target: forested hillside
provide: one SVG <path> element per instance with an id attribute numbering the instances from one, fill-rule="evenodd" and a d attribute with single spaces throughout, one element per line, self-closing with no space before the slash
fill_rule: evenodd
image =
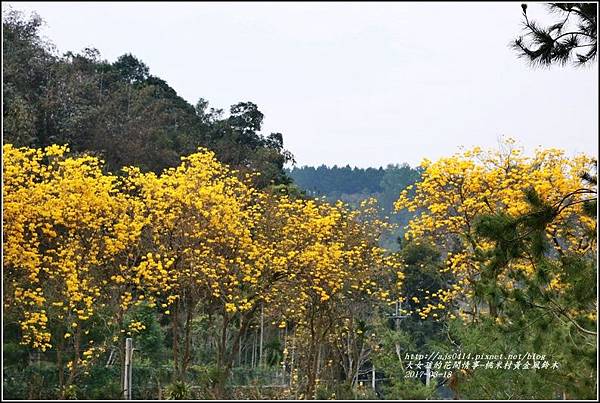
<path id="1" fill-rule="evenodd" d="M 207 147 L 214 151 L 220 161 L 244 171 L 259 171 L 263 174 L 256 180 L 259 187 L 287 183 L 288 179 L 283 171 L 284 164 L 293 160 L 291 153 L 283 148 L 283 137 L 281 133 L 262 134 L 260 130 L 264 116 L 253 102 L 245 101 L 232 105 L 226 118 L 222 109 L 209 107 L 209 103 L 198 95 L 199 99 L 195 106 L 182 99 L 162 78 L 150 74 L 150 68 L 132 54 L 125 54 L 112 62 L 104 60 L 96 49 L 90 49 L 58 55 L 51 44 L 40 37 L 41 17 L 26 18 L 15 11 L 8 11 L 3 16 L 3 52 L 4 142 L 20 146 L 43 147 L 52 144 L 68 144 L 74 152 L 91 151 L 105 160 L 107 169 L 115 172 L 123 166 L 133 165 L 159 173 L 164 168 L 177 166 L 180 158 L 193 152 L 200 146 Z"/>

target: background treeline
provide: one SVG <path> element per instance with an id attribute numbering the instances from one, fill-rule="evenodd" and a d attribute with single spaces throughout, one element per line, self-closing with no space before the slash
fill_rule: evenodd
<path id="1" fill-rule="evenodd" d="M 3 98 L 4 142 L 20 146 L 43 147 L 52 144 L 69 144 L 73 152 L 92 151 L 104 158 L 108 170 L 115 171 L 123 166 L 134 165 L 144 170 L 158 171 L 178 164 L 180 156 L 191 154 L 201 145 L 215 151 L 219 160 L 243 171 L 259 171 L 263 174 L 255 180 L 259 187 L 290 182 L 283 170 L 284 164 L 293 160 L 292 154 L 283 148 L 283 137 L 281 133 L 261 134 L 260 130 L 264 116 L 253 102 L 241 102 L 231 106 L 229 116 L 225 117 L 222 109 L 210 108 L 207 100 L 200 98 L 196 105 L 192 105 L 182 98 L 161 78 L 151 74 L 148 66 L 131 54 L 125 54 L 112 63 L 102 59 L 97 49 L 86 49 L 78 53 L 68 52 L 60 57 L 51 44 L 40 37 L 41 18 L 37 15 L 27 18 L 10 8 L 3 16 Z"/>
<path id="2" fill-rule="evenodd" d="M 286 171 L 296 185 L 308 195 L 314 197 L 323 197 L 330 202 L 341 200 L 356 208 L 360 202 L 369 198 L 374 198 L 379 202 L 380 212 L 380 218 L 385 218 L 396 225 L 395 229 L 386 235 L 382 240 L 382 244 L 389 248 L 397 248 L 397 240 L 403 233 L 403 228 L 414 215 L 413 212 L 406 211 L 394 212 L 394 203 L 404 189 L 420 180 L 422 171 L 421 167 L 411 167 L 407 164 L 390 164 L 385 168 L 361 168 L 348 166 L 343 167 L 322 165 L 316 168 L 310 166 L 294 167 Z"/>
<path id="3" fill-rule="evenodd" d="M 348 165 L 344 167 L 339 167 L 335 165 L 331 168 L 324 165 L 315 168 L 309 166 L 295 167 L 289 172 L 296 183 L 304 189 L 316 195 L 326 195 L 334 192 L 350 194 L 365 193 L 377 193 L 382 191 L 381 182 L 386 172 L 381 166 L 379 169 L 370 167 L 365 169 L 356 167 L 353 168 Z"/>

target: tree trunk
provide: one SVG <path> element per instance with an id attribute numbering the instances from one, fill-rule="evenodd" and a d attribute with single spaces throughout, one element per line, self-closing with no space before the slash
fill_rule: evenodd
<path id="1" fill-rule="evenodd" d="M 185 377 L 189 364 L 191 360 L 191 324 L 193 313 L 195 307 L 195 303 L 193 302 L 191 297 L 188 296 L 186 306 L 187 310 L 186 314 L 185 331 L 185 343 L 183 361 L 181 367 L 181 373 L 182 377 Z"/>
<path id="2" fill-rule="evenodd" d="M 241 366 L 242 364 L 242 348 L 244 336 L 242 334 L 241 339 L 241 341 L 238 346 L 238 357 L 237 355 L 238 366 Z M 242 325 L 240 322 L 240 334 L 242 331 L 241 327 Z"/>
<path id="3" fill-rule="evenodd" d="M 256 332 L 253 332 L 252 335 L 252 345 L 251 364 L 251 365 L 252 370 L 255 366 L 256 347 Z"/>
<path id="4" fill-rule="evenodd" d="M 64 336 L 62 337 L 59 333 L 59 342 L 57 346 L 57 364 L 58 373 L 59 389 L 59 393 L 60 399 L 64 399 L 64 374 L 63 367 L 62 352 Z"/>
<path id="5" fill-rule="evenodd" d="M 240 328 L 235 334 L 230 353 L 227 349 L 227 327 L 229 323 L 229 319 L 224 312 L 224 318 L 218 357 L 218 366 L 220 370 L 220 374 L 219 378 L 215 384 L 215 390 L 217 399 L 221 399 L 225 397 L 225 385 L 230 376 L 235 357 L 235 353 L 238 349 L 239 344 L 242 336 L 246 332 L 251 320 L 251 318 L 257 308 L 256 304 L 252 309 L 240 317 Z"/>
<path id="6" fill-rule="evenodd" d="M 65 387 L 67 387 L 73 384 L 78 368 L 80 352 L 80 330 L 75 330 L 73 335 L 74 341 L 74 348 L 75 358 L 68 377 Z"/>
<path id="7" fill-rule="evenodd" d="M 264 314 L 263 305 L 261 302 L 260 326 L 260 336 L 259 349 L 259 353 L 258 366 L 262 368 L 263 364 L 263 349 L 264 329 Z"/>
<path id="8" fill-rule="evenodd" d="M 218 345 L 217 359 L 218 377 L 215 381 L 214 387 L 215 391 L 215 396 L 218 400 L 225 398 L 225 384 L 227 380 L 228 374 L 226 374 L 226 370 L 225 365 L 227 351 L 227 327 L 229 323 L 229 319 L 227 314 L 224 310 L 223 315 L 223 319 L 220 339 Z"/>
<path id="9" fill-rule="evenodd" d="M 179 304 L 177 299 L 173 309 L 174 310 L 171 323 L 172 324 L 173 352 L 173 370 L 174 368 L 173 377 L 173 381 L 176 381 L 180 379 L 179 364 L 178 366 L 179 360 L 179 352 L 178 316 Z"/>
<path id="10" fill-rule="evenodd" d="M 307 374 L 306 399 L 314 399 L 316 384 L 316 376 L 318 360 L 317 359 L 317 349 L 315 344 L 311 343 L 309 352 L 308 369 Z"/>
<path id="11" fill-rule="evenodd" d="M 314 317 L 315 311 L 311 312 L 311 314 L 309 323 L 310 327 L 310 331 L 311 335 L 310 342 L 307 367 L 307 379 L 306 392 L 305 399 L 313 399 L 315 390 L 316 378 L 316 348 L 317 340 L 314 321 Z"/>
<path id="12" fill-rule="evenodd" d="M 120 372 L 120 396 L 123 396 L 123 391 L 124 379 L 125 357 L 123 352 L 125 351 L 125 338 L 121 337 L 121 335 L 119 332 L 119 348 L 118 353 L 120 364 L 121 371 Z M 123 329 L 123 321 L 124 313 L 121 307 L 119 309 L 118 317 L 117 321 L 119 330 Z"/>
<path id="13" fill-rule="evenodd" d="M 295 366 L 294 368 L 295 360 L 295 354 L 296 334 L 296 327 L 294 327 L 294 333 L 292 337 L 291 357 L 290 362 L 290 381 L 289 385 L 291 389 L 293 384 L 294 372 Z"/>
<path id="14" fill-rule="evenodd" d="M 489 304 L 489 309 L 490 315 L 492 318 L 496 318 L 498 314 L 497 311 L 497 307 L 495 302 L 490 299 Z"/>
<path id="15" fill-rule="evenodd" d="M 223 314 L 223 320 L 221 330 L 221 334 L 218 346 L 218 351 L 217 364 L 220 369 L 224 365 L 226 353 L 227 335 L 227 327 L 229 323 L 229 319 L 227 314 Z"/>

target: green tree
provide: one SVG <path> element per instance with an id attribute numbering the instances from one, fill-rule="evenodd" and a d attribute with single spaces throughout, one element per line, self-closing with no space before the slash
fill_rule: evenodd
<path id="1" fill-rule="evenodd" d="M 493 242 L 495 246 L 489 253 L 489 264 L 484 267 L 476 291 L 476 296 L 483 300 L 493 299 L 495 308 L 489 315 L 467 326 L 453 328 L 465 351 L 477 354 L 477 349 L 485 348 L 491 352 L 509 354 L 533 352 L 546 355 L 548 361 L 559 363 L 558 369 L 530 371 L 525 378 L 519 371 L 475 371 L 457 387 L 465 395 L 471 398 L 484 396 L 490 399 L 538 399 L 569 398 L 592 399 L 596 392 L 596 306 L 597 302 L 596 273 L 596 231 L 586 231 L 578 235 L 581 242 L 578 248 L 563 250 L 559 239 L 548 237 L 547 228 L 562 214 L 569 214 L 569 206 L 581 202 L 589 205 L 583 212 L 595 220 L 596 177 L 588 173 L 584 175 L 590 187 L 578 189 L 575 193 L 589 195 L 585 200 L 576 202 L 572 198 L 575 194 L 568 194 L 559 202 L 550 205 L 533 190 L 527 192 L 526 197 L 531 207 L 529 212 L 516 217 L 501 213 L 480 217 L 476 225 L 476 231 Z M 529 277 L 518 271 L 507 271 L 509 263 L 518 259 L 531 259 L 535 270 L 534 276 Z M 515 280 L 515 287 L 501 287 L 496 280 L 501 275 L 507 275 Z M 580 217 L 572 216 L 565 231 L 578 232 Z"/>
<path id="2" fill-rule="evenodd" d="M 18 11 L 8 8 L 3 14 L 3 132 L 4 140 L 12 142 L 16 145 L 29 145 L 36 146 L 47 141 L 49 134 L 49 115 L 42 110 L 42 98 L 50 77 L 50 68 L 56 59 L 51 45 L 40 37 L 39 31 L 43 23 L 42 17 L 34 13 L 28 18 Z"/>
<path id="3" fill-rule="evenodd" d="M 119 74 L 126 82 L 131 84 L 136 83 L 140 83 L 146 80 L 149 75 L 149 68 L 141 61 L 131 54 L 125 54 L 120 56 L 114 64 L 113 62 L 113 67 L 117 70 Z"/>
<path id="4" fill-rule="evenodd" d="M 559 19 L 553 24 L 544 28 L 538 23 L 529 19 L 526 4 L 522 4 L 524 23 L 526 34 L 517 38 L 511 45 L 520 57 L 523 57 L 534 65 L 547 66 L 554 64 L 564 65 L 571 61 L 578 65 L 583 65 L 596 60 L 597 52 L 597 3 L 549 3 L 548 7 L 551 13 L 555 14 Z"/>

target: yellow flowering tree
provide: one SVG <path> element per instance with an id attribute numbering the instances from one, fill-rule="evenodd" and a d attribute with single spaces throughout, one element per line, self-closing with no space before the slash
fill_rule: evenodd
<path id="1" fill-rule="evenodd" d="M 4 276 L 6 313 L 16 322 L 22 343 L 40 351 L 55 350 L 61 397 L 65 397 L 77 379 L 110 346 L 122 352 L 125 336 L 140 336 L 148 324 L 136 319 L 132 308 L 140 304 L 160 315 L 169 316 L 175 380 L 183 379 L 193 358 L 192 331 L 194 318 L 201 313 L 218 318 L 215 363 L 222 373 L 215 382 L 216 396 L 222 396 L 237 352 L 249 328 L 259 318 L 274 322 L 277 330 L 288 327 L 295 332 L 290 339 L 301 350 L 296 365 L 307 380 L 302 384 L 303 396 L 313 396 L 324 354 L 332 358 L 341 339 L 355 338 L 360 327 L 351 324 L 370 316 L 368 305 L 374 301 L 391 302 L 403 278 L 399 262 L 378 246 L 379 235 L 386 225 L 377 218 L 372 202 L 365 202 L 361 211 L 351 210 L 342 203 L 333 204 L 258 191 L 249 184 L 251 179 L 219 163 L 212 152 L 203 149 L 183 159 L 180 165 L 156 175 L 128 166 L 118 176 L 104 172 L 102 160 L 88 155 L 68 155 L 68 147 L 54 146 L 41 150 L 4 146 Z"/>
<path id="2" fill-rule="evenodd" d="M 102 173 L 102 161 L 90 156 L 67 157 L 68 147 L 52 146 L 42 149 L 16 148 L 6 144 L 3 149 L 4 157 L 3 182 L 4 214 L 4 283 L 6 310 L 20 325 L 22 343 L 42 351 L 55 346 L 61 391 L 73 381 L 80 367 L 85 365 L 102 351 L 87 335 L 89 321 L 108 298 L 102 291 L 106 284 L 108 267 L 114 266 L 119 256 L 139 234 L 140 226 L 132 225 L 127 202 L 117 190 L 116 177 Z M 73 359 L 67 362 L 69 377 L 63 380 L 64 353 L 71 347 Z"/>
<path id="3" fill-rule="evenodd" d="M 179 377 L 185 371 L 190 360 L 190 340 L 189 335 L 192 317 L 198 303 L 202 301 L 206 305 L 217 304 L 226 321 L 235 312 L 248 310 L 250 306 L 248 288 L 253 286 L 261 274 L 261 267 L 257 259 L 260 253 L 253 241 L 251 232 L 259 213 L 255 201 L 260 197 L 254 189 L 241 182 L 229 169 L 217 162 L 212 152 L 201 150 L 183 159 L 181 165 L 176 168 L 166 170 L 159 176 L 152 173 L 145 174 L 134 168 L 128 169 L 127 187 L 138 196 L 143 203 L 149 220 L 147 254 L 142 257 L 136 282 L 146 286 L 153 285 L 149 291 L 161 296 L 160 305 L 165 314 L 171 315 L 175 372 Z M 182 356 L 179 344 L 182 318 L 185 336 Z"/>
<path id="4" fill-rule="evenodd" d="M 292 200 L 282 197 L 278 206 L 278 219 L 272 221 L 281 223 L 280 247 L 288 254 L 284 258 L 287 268 L 286 274 L 273 290 L 274 301 L 269 309 L 283 316 L 282 327 L 294 327 L 294 336 L 292 341 L 295 350 L 299 351 L 296 367 L 300 369 L 305 381 L 300 386 L 303 396 L 310 398 L 314 396 L 315 388 L 318 379 L 319 365 L 323 358 L 320 352 L 321 345 L 329 343 L 334 346 L 343 335 L 336 329 L 344 327 L 345 319 L 352 320 L 352 302 L 362 300 L 387 299 L 389 292 L 383 289 L 378 281 L 393 274 L 400 283 L 402 276 L 399 263 L 376 244 L 384 223 L 368 217 L 367 208 L 362 212 L 349 209 L 340 202 L 334 205 L 312 200 Z"/>
<path id="5" fill-rule="evenodd" d="M 513 140 L 505 139 L 498 150 L 483 150 L 477 147 L 459 154 L 433 162 L 426 160 L 421 164 L 424 170 L 421 181 L 414 186 L 415 197 L 409 197 L 410 188 L 403 191 L 395 206 L 397 210 L 407 209 L 418 214 L 408 225 L 405 237 L 416 242 L 432 242 L 446 258 L 445 270 L 453 273 L 454 281 L 445 288 L 438 290 L 436 296 L 416 309 L 423 319 L 428 317 L 437 309 L 446 309 L 452 301 L 456 303 L 463 318 L 469 313 L 475 318 L 480 308 L 477 297 L 481 296 L 476 287 L 480 282 L 482 269 L 489 263 L 494 244 L 489 238 L 480 236 L 476 230 L 479 216 L 503 213 L 513 217 L 530 213 L 531 207 L 526 195 L 528 191 L 533 191 L 550 205 L 558 205 L 569 198 L 569 202 L 545 229 L 545 237 L 555 248 L 557 252 L 586 253 L 595 247 L 595 238 L 589 235 L 594 232 L 596 221 L 582 212 L 587 194 L 580 190 L 586 187 L 581 175 L 592 170 L 595 164 L 593 158 L 583 155 L 568 157 L 562 151 L 555 149 L 537 149 L 532 157 L 524 156 L 522 149 L 516 146 Z M 515 286 L 516 280 L 510 273 L 519 272 L 530 277 L 534 271 L 534 265 L 531 259 L 524 257 L 510 262 L 509 267 L 493 275 L 492 282 L 510 288 Z M 493 289 L 483 293 L 491 315 L 496 317 L 500 294 Z M 550 288 L 561 289 L 560 274 L 554 274 L 549 283 Z"/>

